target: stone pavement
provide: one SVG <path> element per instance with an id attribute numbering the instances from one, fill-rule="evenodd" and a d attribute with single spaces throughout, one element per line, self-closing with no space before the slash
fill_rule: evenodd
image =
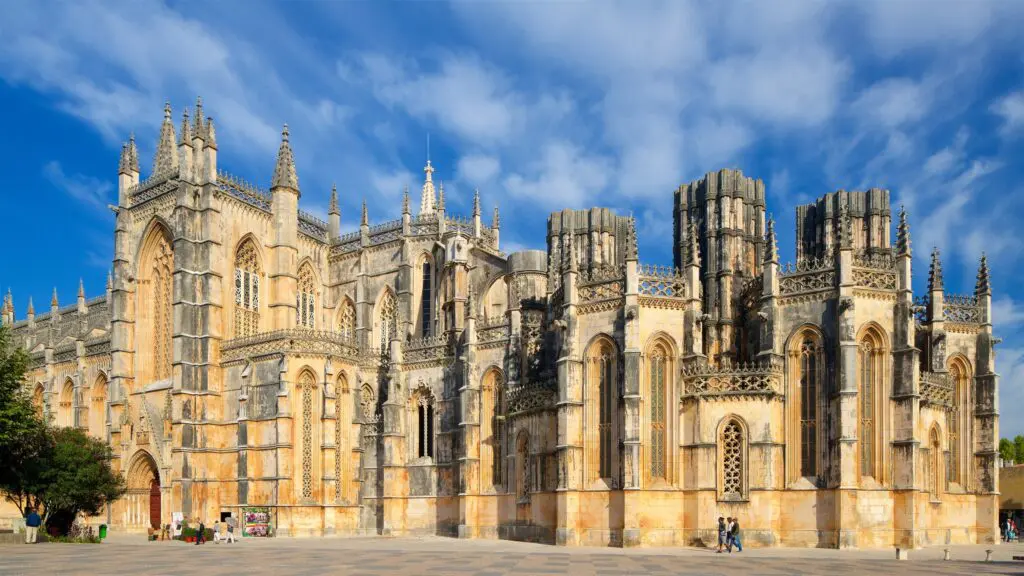
<path id="1" fill-rule="evenodd" d="M 859 551 L 812 549 L 752 549 L 731 555 L 695 548 L 642 549 L 568 548 L 504 541 L 474 541 L 439 538 L 247 539 L 232 545 L 210 543 L 199 547 L 178 542 L 145 542 L 141 536 L 114 535 L 102 545 L 47 544 L 27 545 L 0 545 L 0 574 L 154 574 L 211 576 L 233 574 L 285 574 L 292 576 L 309 574 L 466 576 L 531 575 L 563 574 L 605 576 L 619 575 L 720 574 L 724 575 L 821 574 L 840 576 L 851 574 L 1024 574 L 1024 562 L 1012 561 L 1012 555 L 1024 555 L 1024 545 L 970 546 L 950 546 L 953 562 L 942 561 L 942 548 L 911 551 L 909 561 L 896 562 L 894 550 Z M 992 549 L 995 562 L 983 562 L 986 547 Z"/>

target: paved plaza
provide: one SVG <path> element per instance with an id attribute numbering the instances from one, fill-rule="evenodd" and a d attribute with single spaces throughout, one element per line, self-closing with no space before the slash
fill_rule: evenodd
<path id="1" fill-rule="evenodd" d="M 207 544 L 199 547 L 179 542 L 145 542 L 141 537 L 115 535 L 102 545 L 49 544 L 0 546 L 0 574 L 164 574 L 171 575 L 286 574 L 290 576 L 323 574 L 368 575 L 454 575 L 477 576 L 561 574 L 607 576 L 617 575 L 720 574 L 726 575 L 825 574 L 832 576 L 851 574 L 1024 574 L 1024 562 L 1011 560 L 1013 555 L 1024 555 L 1024 545 L 950 546 L 953 561 L 943 561 L 941 547 L 911 552 L 910 561 L 896 562 L 892 550 L 859 551 L 812 549 L 754 549 L 730 555 L 702 549 L 649 549 L 565 548 L 505 541 L 478 541 L 441 538 L 249 539 L 233 544 Z M 986 547 L 992 549 L 994 562 L 983 562 Z"/>

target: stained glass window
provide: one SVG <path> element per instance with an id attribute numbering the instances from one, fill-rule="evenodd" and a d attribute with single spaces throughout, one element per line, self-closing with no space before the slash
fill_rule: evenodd
<path id="1" fill-rule="evenodd" d="M 257 255 L 256 249 L 251 240 L 247 240 L 238 249 L 235 260 L 235 300 L 234 331 L 236 337 L 252 336 L 258 332 L 259 322 L 259 281 L 262 273 Z"/>

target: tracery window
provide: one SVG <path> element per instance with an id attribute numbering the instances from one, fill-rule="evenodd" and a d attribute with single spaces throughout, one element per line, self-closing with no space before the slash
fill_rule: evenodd
<path id="1" fill-rule="evenodd" d="M 251 239 L 246 241 L 237 249 L 235 261 L 235 298 L 234 331 L 236 337 L 244 337 L 256 334 L 259 328 L 260 304 L 260 281 L 262 273 L 255 245 Z"/>
<path id="2" fill-rule="evenodd" d="M 930 433 L 929 443 L 930 453 L 928 456 L 928 468 L 926 475 L 927 490 L 932 500 L 939 500 L 939 488 L 941 484 L 940 475 L 942 472 L 942 468 L 940 464 L 941 458 L 941 449 L 939 433 L 937 429 L 933 427 Z"/>
<path id="3" fill-rule="evenodd" d="M 100 438 L 104 438 L 104 429 L 106 422 L 106 411 L 107 379 L 101 374 L 94 384 L 91 391 L 90 426 L 90 430 L 93 436 Z"/>
<path id="4" fill-rule="evenodd" d="M 153 313 L 152 317 L 154 321 L 153 336 L 153 362 L 154 380 L 160 380 L 171 377 L 172 371 L 173 304 L 172 295 L 173 253 L 169 244 L 164 237 L 160 236 L 152 270 L 153 296 Z"/>
<path id="5" fill-rule="evenodd" d="M 586 455 L 588 475 L 591 481 L 601 478 L 614 482 L 614 456 L 617 450 L 617 439 L 616 420 L 618 397 L 618 388 L 616 380 L 616 349 L 610 339 L 602 338 L 589 346 L 586 365 L 587 393 L 586 397 L 587 443 Z"/>
<path id="6" fill-rule="evenodd" d="M 335 499 L 340 502 L 343 498 L 343 487 L 348 478 L 348 460 L 349 456 L 348 437 L 348 431 L 351 420 L 350 412 L 352 404 L 348 382 L 345 375 L 341 374 L 338 378 L 336 389 L 336 395 L 335 444 L 336 448 L 335 459 Z"/>
<path id="7" fill-rule="evenodd" d="M 801 459 L 800 475 L 806 477 L 817 477 L 817 461 L 818 411 L 820 348 L 817 341 L 812 337 L 808 337 L 801 343 L 799 360 L 800 364 L 799 380 L 800 394 L 800 414 L 799 419 Z"/>
<path id="8" fill-rule="evenodd" d="M 380 348 L 382 354 L 387 354 L 390 348 L 390 341 L 397 332 L 397 301 L 393 292 L 386 289 L 378 305 L 378 327 Z"/>
<path id="9" fill-rule="evenodd" d="M 416 394 L 415 399 L 417 414 L 417 456 L 420 458 L 432 458 L 434 454 L 434 402 L 433 395 L 426 389 L 420 391 Z"/>
<path id="10" fill-rule="evenodd" d="M 516 446 L 516 491 L 517 499 L 521 502 L 528 499 L 530 491 L 529 434 L 525 431 L 521 431 L 517 437 Z"/>
<path id="11" fill-rule="evenodd" d="M 300 377 L 299 384 L 301 396 L 302 421 L 301 428 L 301 493 L 303 499 L 308 500 L 313 497 L 313 433 L 314 405 L 313 398 L 316 385 L 314 376 L 309 371 L 304 371 Z"/>
<path id="12" fill-rule="evenodd" d="M 667 426 L 666 415 L 666 384 L 668 359 L 666 351 L 663 346 L 657 345 L 649 358 L 650 376 L 650 474 L 652 478 L 666 479 Z"/>
<path id="13" fill-rule="evenodd" d="M 64 383 L 60 397 L 58 407 L 58 412 L 57 425 L 63 427 L 72 427 L 74 424 L 73 405 L 74 395 L 74 387 L 73 382 L 69 379 Z"/>
<path id="14" fill-rule="evenodd" d="M 505 470 L 505 458 L 504 449 L 507 433 L 505 385 L 503 379 L 497 375 L 492 393 L 494 398 L 493 403 L 494 408 L 493 427 L 493 482 L 497 487 L 506 485 Z"/>
<path id="15" fill-rule="evenodd" d="M 360 390 L 360 405 L 362 416 L 365 422 L 373 419 L 376 409 L 373 388 L 368 384 L 364 384 Z"/>
<path id="16" fill-rule="evenodd" d="M 961 358 L 955 358 L 950 362 L 949 371 L 954 386 L 953 397 L 950 408 L 947 413 L 947 441 L 949 454 L 947 467 L 946 482 L 963 484 L 963 463 L 962 458 L 964 442 L 963 431 L 969 429 L 964 423 L 965 413 L 964 406 L 968 405 L 969 383 L 969 372 Z"/>
<path id="17" fill-rule="evenodd" d="M 307 263 L 300 268 L 298 278 L 296 298 L 296 325 L 308 328 L 315 328 L 315 278 L 311 266 Z"/>
<path id="18" fill-rule="evenodd" d="M 745 498 L 745 441 L 743 427 L 736 419 L 731 419 L 722 427 L 719 442 L 720 447 L 721 477 L 721 495 L 723 500 L 736 500 Z"/>
<path id="19" fill-rule="evenodd" d="M 422 264 L 421 287 L 421 336 L 426 337 L 431 335 L 432 303 L 432 277 L 431 270 L 432 266 L 429 259 L 424 259 Z"/>
<path id="20" fill-rule="evenodd" d="M 482 406 L 481 413 L 481 474 L 483 478 L 483 486 L 496 488 L 504 485 L 504 473 L 503 450 L 505 439 L 505 429 L 504 386 L 503 377 L 500 371 L 492 368 L 484 374 L 481 395 Z"/>
<path id="21" fill-rule="evenodd" d="M 356 312 L 355 307 L 351 300 L 346 297 L 342 301 L 338 319 L 338 331 L 343 338 L 350 339 L 355 338 L 356 322 Z"/>

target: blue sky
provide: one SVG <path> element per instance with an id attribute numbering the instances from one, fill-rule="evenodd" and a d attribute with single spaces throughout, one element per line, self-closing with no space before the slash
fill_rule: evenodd
<path id="1" fill-rule="evenodd" d="M 164 100 L 171 100 L 175 118 L 200 95 L 217 124 L 220 168 L 267 188 L 283 122 L 289 122 L 305 209 L 324 216 L 332 181 L 339 187 L 344 229 L 357 225 L 360 202 L 367 199 L 372 222 L 395 218 L 406 183 L 417 197 L 429 133 L 435 177 L 445 181 L 449 211 L 469 213 L 473 188 L 480 189 L 487 218 L 495 203 L 501 208 L 504 249 L 542 248 L 546 213 L 567 206 L 605 205 L 637 215 L 643 262 L 671 262 L 671 191 L 679 184 L 726 166 L 765 180 L 784 259 L 792 259 L 794 206 L 836 189 L 888 188 L 909 212 L 915 251 L 915 289 L 923 291 L 930 247 L 942 248 L 948 291 L 970 293 L 982 249 L 992 262 L 1001 395 L 1002 435 L 1024 433 L 1024 420 L 1017 415 L 1024 399 L 1024 258 L 1017 232 L 1024 216 L 1024 83 L 1024 2 L 773 2 L 769 3 L 423 2 L 129 2 L 5 1 L 0 30 L 0 98 L 5 137 L 0 140 L 0 167 L 5 177 L 0 286 L 13 290 L 18 317 L 23 319 L 29 295 L 43 311 L 55 285 L 63 305 L 72 303 L 80 276 L 90 296 L 101 294 L 112 251 L 113 217 L 119 144 L 135 131 L 145 177 L 150 171 Z"/>

